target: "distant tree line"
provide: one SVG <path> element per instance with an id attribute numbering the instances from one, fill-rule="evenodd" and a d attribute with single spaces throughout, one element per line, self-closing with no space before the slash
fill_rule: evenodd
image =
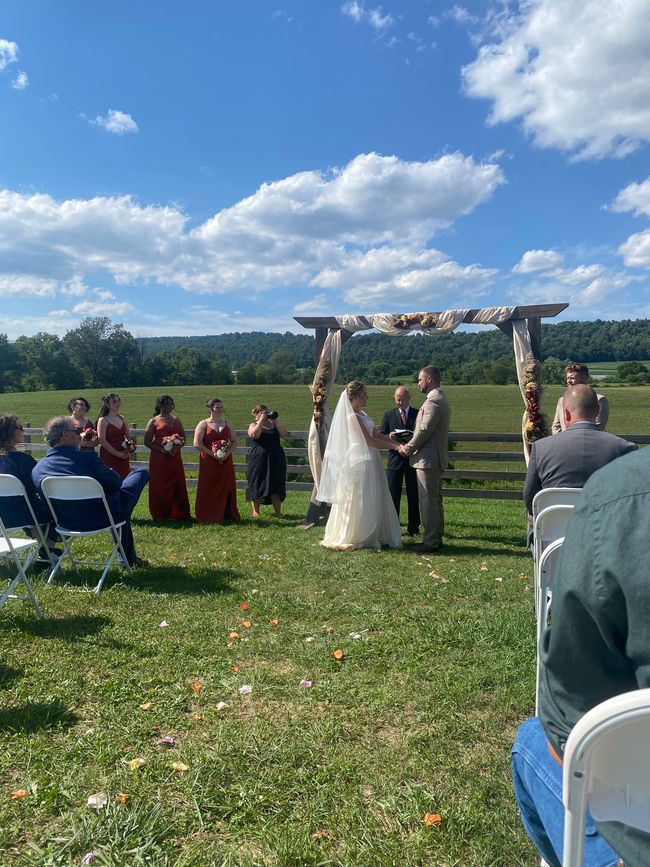
<path id="1" fill-rule="evenodd" d="M 0 392 L 62 389 L 224 384 L 267 384 L 310 383 L 314 374 L 314 336 L 307 334 L 249 332 L 197 337 L 134 338 L 124 327 L 105 317 L 87 318 L 62 338 L 45 332 L 11 341 L 0 333 Z M 416 371 L 434 361 L 441 369 L 448 384 L 505 384 L 517 382 L 511 340 L 497 329 L 474 333 L 458 333 L 434 337 L 418 334 L 396 338 L 373 333 L 356 336 L 345 344 L 339 367 L 338 382 L 359 378 L 371 384 L 413 380 Z M 650 323 L 646 320 L 567 322 L 542 325 L 543 377 L 546 383 L 564 383 L 564 365 L 570 360 L 586 362 L 622 361 L 612 381 L 636 383 L 650 381 L 647 368 L 638 360 L 650 359 Z"/>

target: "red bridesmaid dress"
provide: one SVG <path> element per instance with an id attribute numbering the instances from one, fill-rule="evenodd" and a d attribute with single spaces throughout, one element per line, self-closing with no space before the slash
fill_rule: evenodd
<path id="1" fill-rule="evenodd" d="M 109 452 L 102 445 L 99 455 L 102 461 L 108 466 L 113 469 L 124 479 L 130 473 L 130 460 L 128 455 L 123 459 L 116 456 Z M 124 440 L 129 437 L 129 432 L 123 420 L 120 428 L 110 422 L 107 423 L 106 430 L 106 440 L 114 449 L 124 451 Z"/>
<path id="2" fill-rule="evenodd" d="M 200 459 L 198 485 L 196 501 L 196 517 L 198 522 L 207 524 L 222 523 L 228 519 L 239 522 L 241 518 L 237 507 L 236 482 L 232 454 L 221 464 L 213 457 L 200 453 Z M 202 443 L 206 448 L 211 449 L 213 443 L 227 440 L 229 433 L 228 426 L 220 432 L 215 431 L 207 424 Z"/>
<path id="3" fill-rule="evenodd" d="M 180 450 L 172 456 L 154 450 L 150 452 L 149 470 L 150 474 L 149 489 L 149 508 L 153 520 L 190 520 L 191 516 L 183 462 Z M 177 419 L 170 425 L 161 421 L 155 421 L 154 443 L 162 447 L 163 438 L 175 434 L 182 435 L 182 429 Z"/>

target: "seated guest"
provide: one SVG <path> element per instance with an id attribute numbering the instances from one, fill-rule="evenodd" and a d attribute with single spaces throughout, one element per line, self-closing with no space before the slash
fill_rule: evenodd
<path id="1" fill-rule="evenodd" d="M 122 542 L 128 562 L 133 566 L 146 566 L 148 562 L 137 557 L 130 522 L 130 516 L 149 478 L 147 469 L 135 469 L 123 481 L 116 472 L 105 465 L 94 451 L 80 451 L 80 432 L 69 417 L 60 416 L 49 420 L 44 429 L 44 438 L 50 447 L 46 455 L 35 466 L 32 473 L 33 481 L 39 491 L 44 478 L 48 476 L 89 476 L 100 482 L 115 522 L 126 521 L 122 531 Z M 103 508 L 94 509 L 86 504 L 81 511 L 74 503 L 66 512 L 66 504 L 62 502 L 60 518 L 72 529 L 85 530 L 98 529 L 106 524 Z"/>
<path id="2" fill-rule="evenodd" d="M 2 413 L 0 417 L 0 473 L 12 475 L 19 479 L 25 488 L 26 493 L 38 522 L 44 525 L 49 523 L 48 541 L 56 541 L 57 536 L 54 530 L 53 517 L 44 498 L 37 490 L 32 479 L 32 471 L 36 465 L 35 459 L 30 455 L 17 449 L 24 441 L 23 427 L 17 415 Z M 20 504 L 16 504 L 15 518 L 12 518 L 13 511 L 9 511 L 6 516 L 5 524 L 17 526 L 23 522 L 28 517 L 24 513 L 28 511 L 24 505 L 24 501 Z M 46 558 L 46 552 L 40 551 L 40 557 Z"/>
<path id="3" fill-rule="evenodd" d="M 529 514 L 531 514 L 534 496 L 543 488 L 556 487 L 583 487 L 587 480 L 594 472 L 622 455 L 635 450 L 636 446 L 632 443 L 598 429 L 596 421 L 599 411 L 598 397 L 595 391 L 587 385 L 579 384 L 567 389 L 562 399 L 564 430 L 556 436 L 544 438 L 535 442 L 532 447 L 524 488 L 524 500 Z"/>
<path id="4" fill-rule="evenodd" d="M 643 449 L 597 471 L 585 486 L 585 494 L 576 505 L 570 519 L 553 588 L 552 622 L 541 649 L 539 716 L 526 720 L 517 732 L 512 755 L 514 789 L 524 827 L 548 865 L 561 867 L 563 851 L 562 757 L 567 738 L 583 714 L 601 702 L 625 692 L 650 687 L 650 587 L 647 564 L 647 540 L 650 533 L 650 448 Z M 617 822 L 595 822 L 588 816 L 584 863 L 590 867 L 613 867 L 624 862 L 627 867 L 650 865 L 650 835 Z"/>
<path id="5" fill-rule="evenodd" d="M 570 363 L 565 369 L 567 387 L 572 387 L 576 385 L 587 385 L 589 378 L 589 371 L 587 365 L 579 363 Z M 603 394 L 597 394 L 599 409 L 595 419 L 596 428 L 604 432 L 608 420 L 609 410 L 608 400 Z M 563 410 L 563 403 L 564 397 L 560 397 L 557 404 L 555 415 L 552 425 L 552 434 L 556 434 L 565 430 L 566 426 Z"/>

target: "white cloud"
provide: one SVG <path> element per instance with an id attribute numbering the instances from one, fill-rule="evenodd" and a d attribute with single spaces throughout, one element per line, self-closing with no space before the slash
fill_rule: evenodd
<path id="1" fill-rule="evenodd" d="M 470 13 L 467 8 L 459 5 L 455 5 L 444 12 L 444 17 L 454 21 L 459 24 L 467 24 L 476 23 L 478 19 Z"/>
<path id="2" fill-rule="evenodd" d="M 123 302 L 102 300 L 96 301 L 88 301 L 77 304 L 72 308 L 72 312 L 78 315 L 89 316 L 123 317 L 126 313 L 133 311 L 133 305 L 127 302 Z"/>
<path id="3" fill-rule="evenodd" d="M 251 293 L 272 289 L 336 288 L 351 293 L 356 283 L 365 285 L 375 298 L 386 298 L 389 291 L 438 291 L 444 277 L 448 285 L 480 285 L 490 273 L 473 265 L 466 269 L 426 246 L 433 235 L 490 198 L 504 179 L 500 168 L 456 153 L 425 162 L 408 162 L 375 154 L 361 154 L 340 170 L 303 172 L 262 186 L 253 194 L 189 231 L 185 214 L 176 207 L 144 206 L 128 196 L 59 201 L 43 194 L 28 195 L 0 189 L 0 292 L 60 293 L 80 300 L 73 311 L 123 315 L 112 296 L 101 297 L 89 290 L 85 281 L 108 274 L 119 286 L 154 282 L 202 294 Z"/>
<path id="4" fill-rule="evenodd" d="M 563 257 L 559 254 L 550 250 L 532 250 L 524 253 L 520 261 L 511 269 L 516 273 L 529 273 L 554 269 L 561 266 L 563 262 Z"/>
<path id="5" fill-rule="evenodd" d="M 383 31 L 390 27 L 394 22 L 393 18 L 389 13 L 383 14 L 381 7 L 366 9 L 363 3 L 353 0 L 348 0 L 340 6 L 341 13 L 357 23 L 364 21 L 378 31 Z"/>
<path id="6" fill-rule="evenodd" d="M 619 213 L 632 211 L 637 216 L 643 215 L 650 216 L 650 177 L 641 183 L 632 183 L 619 192 L 616 198 L 610 207 L 611 210 Z"/>
<path id="7" fill-rule="evenodd" d="M 623 256 L 624 262 L 628 267 L 650 268 L 650 229 L 648 229 L 630 236 L 619 248 L 618 253 Z"/>
<path id="8" fill-rule="evenodd" d="M 99 116 L 89 122 L 93 124 L 99 126 L 114 134 L 119 135 L 134 133 L 138 133 L 139 129 L 137 124 L 130 114 L 118 110 L 110 109 L 105 117 Z"/>
<path id="9" fill-rule="evenodd" d="M 17 61 L 18 55 L 18 46 L 15 42 L 3 39 L 0 39 L 0 71 L 4 70 L 8 65 Z"/>
<path id="10" fill-rule="evenodd" d="M 581 159 L 625 156 L 650 139 L 650 17 L 646 0 L 520 0 L 517 11 L 497 17 L 496 41 L 481 47 L 477 59 L 463 69 L 464 88 L 467 95 L 492 100 L 489 124 L 520 120 L 525 130 L 539 147 L 553 147 L 571 153 L 574 159 Z"/>
<path id="11" fill-rule="evenodd" d="M 15 90 L 21 91 L 27 88 L 29 83 L 28 77 L 26 72 L 20 71 L 15 77 L 12 81 L 11 86 Z"/>
<path id="12" fill-rule="evenodd" d="M 296 315 L 318 315 L 331 313 L 332 305 L 332 296 L 326 293 L 320 293 L 310 299 L 298 303 L 294 305 L 293 312 Z"/>

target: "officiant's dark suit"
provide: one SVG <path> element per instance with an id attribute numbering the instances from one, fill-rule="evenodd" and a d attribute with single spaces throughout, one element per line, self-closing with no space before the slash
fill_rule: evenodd
<path id="1" fill-rule="evenodd" d="M 401 456 L 398 451 L 390 451 L 388 456 L 387 475 L 388 484 L 398 517 L 400 513 L 400 504 L 403 482 L 405 481 L 408 510 L 407 532 L 411 535 L 417 534 L 419 530 L 420 518 L 416 470 L 410 466 L 409 458 Z M 394 397 L 396 404 L 395 408 L 385 413 L 380 427 L 381 434 L 389 435 L 396 430 L 405 429 L 413 432 L 418 413 L 413 407 L 409 405 L 410 397 L 408 390 L 403 387 L 396 388 Z M 407 442 L 406 438 L 402 439 L 397 437 L 398 442 Z"/>

